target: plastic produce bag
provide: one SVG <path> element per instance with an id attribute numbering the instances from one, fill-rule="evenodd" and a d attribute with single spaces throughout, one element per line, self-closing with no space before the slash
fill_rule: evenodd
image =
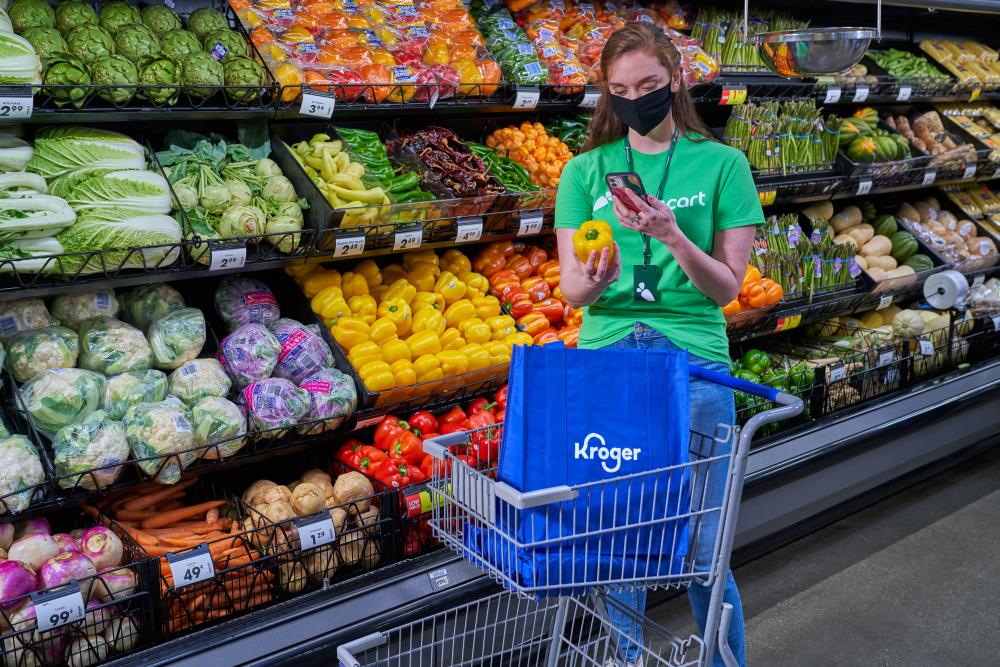
<path id="1" fill-rule="evenodd" d="M 196 460 L 195 444 L 193 430 L 184 405 L 178 398 L 169 397 L 163 401 L 152 403 L 144 403 L 130 407 L 123 421 L 127 432 L 130 447 L 142 470 L 162 484 L 173 484 L 179 481 L 183 470 Z"/>
<path id="2" fill-rule="evenodd" d="M 284 378 L 270 378 L 256 381 L 247 386 L 241 394 L 243 403 L 247 410 L 248 417 L 255 427 L 263 432 L 264 437 L 278 438 L 285 434 L 286 430 L 298 424 L 307 413 L 310 407 L 310 398 L 308 393 Z"/>
<path id="3" fill-rule="evenodd" d="M 156 402 L 164 400 L 167 394 L 167 376 L 160 370 L 148 370 L 146 371 L 131 371 L 108 378 L 104 393 L 102 408 L 106 411 L 110 419 L 117 420 L 123 419 L 127 411 L 131 406 L 146 402 Z"/>
<path id="4" fill-rule="evenodd" d="M 274 369 L 281 351 L 281 346 L 275 336 L 263 324 L 244 324 L 222 340 L 217 358 L 240 390 L 254 381 L 270 377 Z"/>
<path id="5" fill-rule="evenodd" d="M 218 360 L 209 358 L 202 358 L 188 362 L 169 375 L 168 394 L 176 397 L 190 406 L 200 399 L 209 396 L 224 397 L 228 395 L 232 382 Z"/>
<path id="6" fill-rule="evenodd" d="M 215 308 L 230 332 L 246 324 L 259 324 L 269 328 L 281 315 L 274 295 L 265 284 L 255 279 L 239 277 L 229 277 L 222 281 L 216 291 L 215 298 Z"/>
<path id="7" fill-rule="evenodd" d="M 176 369 L 188 361 L 196 359 L 201 352 L 206 340 L 206 325 L 204 315 L 200 309 L 189 307 L 174 307 L 163 316 L 153 321 L 148 330 L 148 338 L 152 351 L 154 365 L 158 368 L 166 370 Z"/>
<path id="8" fill-rule="evenodd" d="M 30 416 L 35 427 L 46 436 L 50 437 L 62 427 L 79 422 L 92 412 L 100 407 L 105 388 L 106 381 L 103 375 L 88 370 L 68 368 L 45 370 L 24 384 L 20 390 L 25 409 Z"/>
<path id="9" fill-rule="evenodd" d="M 197 401 L 191 408 L 191 420 L 194 430 L 196 446 L 201 447 L 211 446 L 204 450 L 201 456 L 206 459 L 224 459 L 238 452 L 246 443 L 247 426 L 246 418 L 242 409 L 227 399 L 218 397 L 206 397 Z"/>
<path id="10" fill-rule="evenodd" d="M 0 302 L 0 340 L 5 341 L 15 334 L 21 331 L 37 329 L 58 325 L 59 323 L 50 313 L 41 299 L 22 299 L 17 301 L 7 302 Z"/>
<path id="11" fill-rule="evenodd" d="M 282 317 L 272 325 L 271 330 L 281 346 L 276 364 L 273 370 L 273 376 L 287 379 L 298 385 L 305 377 L 333 365 L 334 361 L 331 350 L 324 340 L 298 321 Z"/>
<path id="12" fill-rule="evenodd" d="M 109 375 L 114 375 L 129 371 L 150 369 L 152 362 L 152 352 L 148 342 L 140 330 L 131 325 L 111 317 L 99 317 L 84 321 L 79 329 L 80 347 L 79 367 Z"/>
<path id="13" fill-rule="evenodd" d="M 12 435 L 0 439 L 0 470 L 5 471 L 0 481 L 0 512 L 19 512 L 28 508 L 36 487 L 44 481 L 45 475 L 37 450 L 28 438 L 22 435 Z"/>
<path id="14" fill-rule="evenodd" d="M 97 317 L 117 317 L 119 313 L 119 303 L 113 289 L 100 289 L 93 291 L 65 294 L 56 296 L 52 303 L 52 315 L 64 326 L 75 330 L 85 320 Z"/>
<path id="15" fill-rule="evenodd" d="M 125 427 L 120 421 L 115 421 L 103 410 L 97 410 L 78 423 L 64 427 L 57 432 L 52 441 L 55 470 L 62 488 L 80 486 L 89 490 L 96 490 L 113 484 L 121 473 L 122 465 L 129 457 L 130 449 Z"/>
<path id="16" fill-rule="evenodd" d="M 357 394 L 354 379 L 334 368 L 326 368 L 308 376 L 300 383 L 299 388 L 307 392 L 309 399 L 309 408 L 304 421 L 311 422 L 324 421 L 309 424 L 300 428 L 300 433 L 309 434 L 335 430 L 355 411 L 357 404 Z"/>
<path id="17" fill-rule="evenodd" d="M 17 383 L 26 382 L 45 370 L 56 368 L 74 368 L 77 363 L 79 348 L 77 332 L 62 326 L 55 326 L 42 329 L 23 331 L 12 337 L 8 343 L 6 365 Z"/>
<path id="18" fill-rule="evenodd" d="M 148 329 L 149 325 L 175 307 L 185 305 L 184 299 L 178 291 L 169 285 L 159 284 L 138 287 L 121 295 L 122 313 L 123 319 L 144 331 Z"/>

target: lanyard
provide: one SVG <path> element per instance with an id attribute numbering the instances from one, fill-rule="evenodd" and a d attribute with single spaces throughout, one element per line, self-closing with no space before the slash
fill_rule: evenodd
<path id="1" fill-rule="evenodd" d="M 671 160 L 679 138 L 679 129 L 675 128 L 665 161 L 663 174 L 657 190 L 656 197 L 658 200 L 662 200 L 663 195 L 668 176 L 668 172 Z M 651 259 L 651 252 L 650 237 L 643 233 L 642 236 L 644 247 L 643 255 L 644 259 L 644 265 L 649 266 Z M 624 138 L 624 148 L 629 171 L 635 171 L 633 161 L 632 152 L 627 135 Z"/>

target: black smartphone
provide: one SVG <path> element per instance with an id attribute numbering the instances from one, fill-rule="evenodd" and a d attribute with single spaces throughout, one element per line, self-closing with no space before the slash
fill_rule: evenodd
<path id="1" fill-rule="evenodd" d="M 627 189 L 631 191 L 642 200 L 646 201 L 646 192 L 639 176 L 636 172 L 615 172 L 606 175 L 606 182 L 613 196 L 631 211 L 638 212 L 630 203 L 628 199 L 621 195 L 622 190 Z"/>

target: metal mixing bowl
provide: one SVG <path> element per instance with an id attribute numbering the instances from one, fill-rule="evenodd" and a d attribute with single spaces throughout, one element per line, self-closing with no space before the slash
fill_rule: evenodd
<path id="1" fill-rule="evenodd" d="M 811 28 L 800 30 L 760 33 L 751 37 L 763 62 L 776 73 L 785 77 L 807 77 L 844 73 L 859 62 L 867 50 L 872 39 L 877 37 L 877 31 L 869 28 L 840 28 Z"/>

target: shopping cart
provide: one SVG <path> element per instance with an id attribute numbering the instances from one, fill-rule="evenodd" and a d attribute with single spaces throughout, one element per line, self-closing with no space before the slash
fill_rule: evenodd
<path id="1" fill-rule="evenodd" d="M 523 493 L 495 479 L 495 469 L 476 469 L 460 460 L 461 446 L 483 441 L 484 430 L 446 435 L 424 442 L 424 450 L 435 458 L 430 486 L 433 497 L 431 526 L 436 536 L 448 547 L 490 575 L 506 591 L 399 628 L 366 636 L 338 648 L 338 657 L 344 667 L 458 667 L 462 665 L 587 666 L 624 665 L 623 646 L 637 647 L 646 666 L 710 665 L 717 646 L 726 665 L 737 665 L 726 641 L 732 608 L 723 601 L 750 443 L 755 432 L 763 425 L 798 415 L 804 406 L 798 397 L 694 366 L 690 375 L 765 399 L 778 405 L 755 415 L 743 427 L 720 425 L 714 435 L 691 432 L 688 462 L 676 466 L 574 486 L 559 486 Z M 682 639 L 620 605 L 609 593 L 626 589 L 680 588 L 695 585 L 711 587 L 711 600 L 704 633 Z M 645 630 L 626 637 L 619 628 L 624 613 Z M 671 498 L 670 507 L 650 507 L 650 499 Z"/>

